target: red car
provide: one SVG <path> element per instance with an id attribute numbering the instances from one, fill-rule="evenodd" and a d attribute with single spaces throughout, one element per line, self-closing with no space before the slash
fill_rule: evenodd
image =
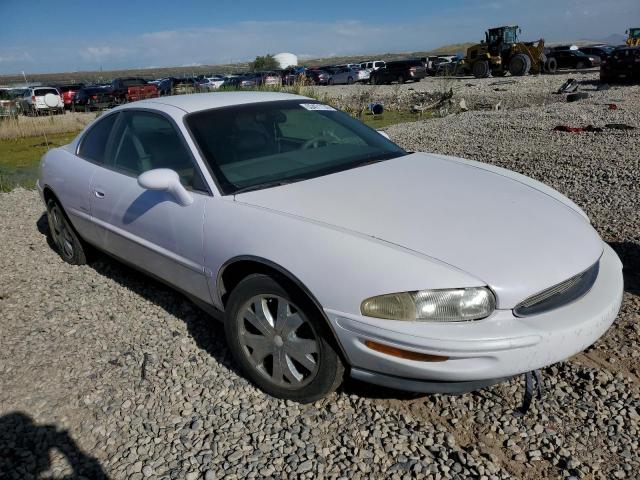
<path id="1" fill-rule="evenodd" d="M 76 92 L 85 87 L 83 83 L 78 84 L 61 85 L 56 87 L 59 92 L 64 104 L 64 109 L 71 109 Z"/>

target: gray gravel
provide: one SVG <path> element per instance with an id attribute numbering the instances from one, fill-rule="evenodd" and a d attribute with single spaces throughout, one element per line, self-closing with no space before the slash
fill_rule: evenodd
<path id="1" fill-rule="evenodd" d="M 238 375 L 226 347 L 222 328 L 180 295 L 110 259 L 101 256 L 89 266 L 73 267 L 63 263 L 46 242 L 43 208 L 34 191 L 16 190 L 0 198 L 0 478 L 62 478 L 74 471 L 89 478 L 137 479 L 344 478 L 486 478 L 638 478 L 640 463 L 639 279 L 640 131 L 571 134 L 550 131 L 557 124 L 583 125 L 622 122 L 639 126 L 640 88 L 622 87 L 598 93 L 586 101 L 570 105 L 550 96 L 541 86 L 539 94 L 550 98 L 531 108 L 510 107 L 498 112 L 476 111 L 388 128 L 391 137 L 407 148 L 458 155 L 506 166 L 544 181 L 571 197 L 589 214 L 603 238 L 614 246 L 625 262 L 626 289 L 622 311 L 613 328 L 590 350 L 544 370 L 544 396 L 523 420 L 514 416 L 523 391 L 520 379 L 463 396 L 416 396 L 348 382 L 344 389 L 322 401 L 305 406 L 269 398 Z M 621 107 L 613 112 L 602 104 L 613 101 Z M 471 97 L 480 99 L 493 94 L 488 91 Z M 42 460 L 52 451 L 50 462 Z"/>

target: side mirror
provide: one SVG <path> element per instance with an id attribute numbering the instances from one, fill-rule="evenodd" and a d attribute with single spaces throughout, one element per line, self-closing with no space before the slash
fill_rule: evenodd
<path id="1" fill-rule="evenodd" d="M 193 204 L 193 197 L 184 187 L 180 182 L 179 176 L 174 170 L 161 168 L 147 171 L 139 175 L 137 179 L 139 186 L 147 190 L 164 191 L 172 195 L 177 202 L 182 206 L 187 206 Z"/>
<path id="2" fill-rule="evenodd" d="M 391 140 L 389 136 L 386 132 L 381 130 L 377 130 L 377 132 L 388 140 Z"/>

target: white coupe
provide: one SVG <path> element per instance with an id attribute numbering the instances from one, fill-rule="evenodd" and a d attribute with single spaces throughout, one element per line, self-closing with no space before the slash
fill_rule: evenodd
<path id="1" fill-rule="evenodd" d="M 598 236 L 584 212 L 569 199 L 541 183 L 511 171 L 478 162 L 427 153 L 409 153 L 350 116 L 310 98 L 279 93 L 233 92 L 164 97 L 126 104 L 100 116 L 69 145 L 50 150 L 42 159 L 38 187 L 47 209 L 51 235 L 63 259 L 72 264 L 84 264 L 89 246 L 96 247 L 176 287 L 208 312 L 223 317 L 229 347 L 246 376 L 270 395 L 305 402 L 321 398 L 339 386 L 344 374 L 379 385 L 420 392 L 457 392 L 473 390 L 565 359 L 594 343 L 614 321 L 620 306 L 623 287 L 621 264 L 613 250 Z"/>

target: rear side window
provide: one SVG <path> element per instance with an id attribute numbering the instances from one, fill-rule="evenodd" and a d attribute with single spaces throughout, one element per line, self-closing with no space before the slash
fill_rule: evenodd
<path id="1" fill-rule="evenodd" d="M 105 157 L 106 145 L 118 114 L 112 114 L 97 122 L 87 133 L 82 140 L 79 151 L 79 156 L 95 163 L 101 164 L 105 163 Z"/>
<path id="2" fill-rule="evenodd" d="M 38 97 L 43 96 L 50 93 L 56 95 L 58 95 L 58 91 L 56 89 L 50 88 L 44 88 L 40 89 L 35 89 L 34 91 L 34 95 Z"/>

